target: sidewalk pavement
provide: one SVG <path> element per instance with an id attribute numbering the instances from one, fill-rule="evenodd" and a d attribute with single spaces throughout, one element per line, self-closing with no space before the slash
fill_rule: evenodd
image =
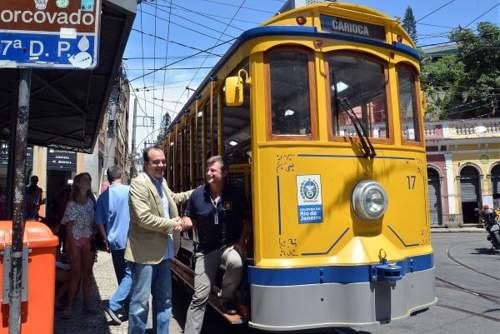
<path id="1" fill-rule="evenodd" d="M 481 227 L 472 227 L 466 226 L 468 227 L 431 227 L 431 233 L 486 233 L 485 229 Z"/>
<path id="2" fill-rule="evenodd" d="M 124 321 L 120 326 L 111 325 L 111 320 L 102 307 L 103 303 L 107 302 L 117 287 L 117 283 L 112 263 L 111 254 L 104 252 L 99 252 L 97 261 L 93 267 L 95 282 L 93 292 L 93 302 L 97 311 L 92 314 L 88 313 L 83 310 L 81 292 L 77 297 L 73 310 L 73 318 L 66 320 L 61 319 L 60 312 L 56 312 L 54 322 L 54 334 L 69 334 L 73 333 L 84 334 L 126 334 L 128 329 L 128 321 Z M 170 324 L 169 333 L 174 334 L 181 334 L 182 330 L 177 321 L 172 317 Z M 152 328 L 151 313 L 151 306 L 150 308 L 148 323 L 148 329 Z"/>

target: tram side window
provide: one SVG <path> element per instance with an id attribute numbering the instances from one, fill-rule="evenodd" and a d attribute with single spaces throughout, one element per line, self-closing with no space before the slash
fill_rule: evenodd
<path id="1" fill-rule="evenodd" d="M 248 163 L 248 153 L 251 149 L 250 134 L 250 90 L 248 85 L 244 85 L 244 104 L 239 107 L 230 107 L 225 104 L 225 98 L 223 99 L 222 114 L 222 135 L 224 154 L 229 164 L 237 164 Z M 244 63 L 239 65 L 230 75 L 231 76 L 237 75 L 238 70 L 243 69 L 249 72 L 248 60 Z"/>
<path id="2" fill-rule="evenodd" d="M 194 157 L 195 161 L 194 166 L 195 186 L 203 184 L 204 180 L 203 161 L 204 157 L 203 154 L 202 143 L 203 145 L 202 139 L 204 135 L 203 130 L 203 120 L 204 110 L 200 109 L 195 116 L 196 122 L 196 128 L 194 140 L 195 152 Z"/>
<path id="3" fill-rule="evenodd" d="M 350 118 L 341 105 L 340 101 L 346 102 L 361 121 L 368 133 L 369 137 L 374 138 L 381 139 L 389 137 L 388 124 L 386 88 L 387 81 L 386 79 L 385 66 L 381 63 L 363 55 L 340 53 L 332 53 L 327 56 L 329 71 L 329 77 L 331 88 L 331 102 L 333 134 L 336 136 L 356 136 L 355 128 Z"/>
<path id="4" fill-rule="evenodd" d="M 169 172 L 170 182 L 169 183 L 173 190 L 175 187 L 174 182 L 175 176 L 174 163 L 175 159 L 174 155 L 175 149 L 175 142 L 174 144 L 175 133 L 173 129 L 169 136 L 167 149 L 168 151 L 168 157 L 166 157 L 166 162 L 168 167 L 167 167 Z"/>
<path id="5" fill-rule="evenodd" d="M 280 49 L 269 51 L 266 56 L 269 67 L 271 104 L 272 132 L 273 135 L 311 135 L 310 96 L 310 91 L 309 68 L 312 56 L 302 50 Z"/>
<path id="6" fill-rule="evenodd" d="M 182 131 L 182 160 L 183 164 L 181 174 L 182 172 L 182 190 L 184 191 L 190 189 L 190 185 L 189 152 L 190 148 L 189 141 L 190 123 L 187 121 Z"/>
<path id="7" fill-rule="evenodd" d="M 408 141 L 420 141 L 419 121 L 417 105 L 416 84 L 417 78 L 414 71 L 412 71 L 407 65 L 400 65 L 397 67 L 399 90 L 399 104 L 401 124 L 402 139 Z"/>
<path id="8" fill-rule="evenodd" d="M 214 155 L 218 154 L 218 116 L 219 110 L 218 112 L 219 102 L 219 95 L 214 90 L 213 103 L 213 112 L 212 131 L 210 140 L 211 140 L 212 155 Z"/>

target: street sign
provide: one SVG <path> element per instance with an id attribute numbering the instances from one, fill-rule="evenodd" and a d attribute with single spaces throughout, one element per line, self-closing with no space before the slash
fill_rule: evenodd
<path id="1" fill-rule="evenodd" d="M 0 68 L 63 68 L 92 69 L 96 67 L 98 62 L 98 44 L 100 24 L 101 0 L 0 0 Z"/>
<path id="2" fill-rule="evenodd" d="M 75 152 L 71 152 L 49 148 L 47 156 L 47 170 L 61 170 L 76 171 L 76 167 L 77 161 Z"/>

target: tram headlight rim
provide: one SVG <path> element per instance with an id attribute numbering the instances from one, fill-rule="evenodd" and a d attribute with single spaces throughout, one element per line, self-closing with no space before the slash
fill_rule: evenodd
<path id="1" fill-rule="evenodd" d="M 386 192 L 382 186 L 378 182 L 371 180 L 363 180 L 356 185 L 352 193 L 352 208 L 356 215 L 361 219 L 369 221 L 374 221 L 380 219 L 385 213 L 388 207 L 388 197 Z"/>

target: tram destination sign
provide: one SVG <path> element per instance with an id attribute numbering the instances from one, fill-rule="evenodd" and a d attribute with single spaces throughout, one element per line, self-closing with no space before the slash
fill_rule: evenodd
<path id="1" fill-rule="evenodd" d="M 385 34 L 385 30 L 384 26 L 370 24 L 363 22 L 350 20 L 334 16 L 324 15 L 320 15 L 321 28 L 325 32 L 330 32 L 339 33 L 347 35 L 364 37 L 369 38 L 385 41 L 386 37 Z"/>
<path id="2" fill-rule="evenodd" d="M 92 69 L 96 67 L 98 62 L 98 44 L 100 24 L 101 0 L 0 0 L 0 68 L 29 68 Z"/>

